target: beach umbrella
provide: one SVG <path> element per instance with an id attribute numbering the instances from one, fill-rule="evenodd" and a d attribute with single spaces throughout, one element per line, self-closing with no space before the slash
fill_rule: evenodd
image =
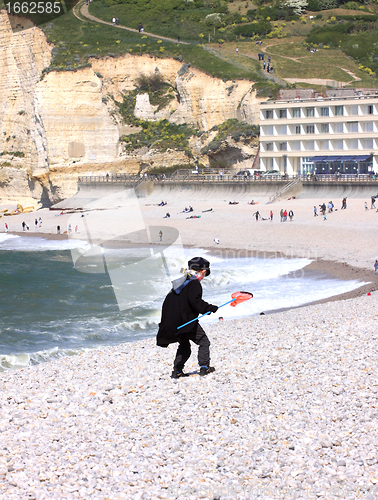
<path id="1" fill-rule="evenodd" d="M 253 294 L 249 292 L 244 292 L 238 291 L 240 292 L 236 292 L 231 295 L 232 299 L 223 304 L 218 307 L 218 309 L 228 304 L 229 304 L 234 307 L 239 304 L 253 298 Z M 177 330 L 211 313 L 211 311 L 208 311 L 208 312 L 198 317 L 193 319 L 182 325 L 178 327 L 177 326 Z"/>

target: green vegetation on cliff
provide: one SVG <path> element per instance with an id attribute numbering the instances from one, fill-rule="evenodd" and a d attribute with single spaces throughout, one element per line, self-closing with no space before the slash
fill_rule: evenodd
<path id="1" fill-rule="evenodd" d="M 245 122 L 242 122 L 236 119 L 230 119 L 218 126 L 213 127 L 212 131 L 216 130 L 217 134 L 209 144 L 201 150 L 201 154 L 211 154 L 217 152 L 221 146 L 222 142 L 228 137 L 237 142 L 240 141 L 249 142 L 253 139 L 259 136 L 259 126 L 249 124 Z"/>

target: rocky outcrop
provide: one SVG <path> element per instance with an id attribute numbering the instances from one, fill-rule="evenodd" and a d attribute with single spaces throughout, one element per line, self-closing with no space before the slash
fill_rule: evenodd
<path id="1" fill-rule="evenodd" d="M 251 123 L 259 123 L 259 103 L 252 89 L 253 83 L 245 80 L 233 81 L 225 81 L 210 76 L 190 66 L 171 59 L 155 59 L 149 56 L 133 56 L 128 54 L 116 59 L 111 58 L 91 60 L 93 70 L 102 77 L 103 84 L 102 93 L 112 95 L 115 99 L 121 101 L 123 92 L 134 90 L 137 85 L 136 79 L 143 74 L 148 75 L 158 72 L 163 76 L 164 80 L 174 86 L 177 92 L 177 99 L 171 101 L 167 107 L 157 112 L 157 106 L 151 106 L 148 94 L 141 94 L 137 97 L 136 106 L 134 114 L 139 118 L 147 120 L 157 120 L 165 118 L 174 124 L 191 123 L 200 129 L 206 131 L 230 118 L 235 118 Z"/>
<path id="2" fill-rule="evenodd" d="M 109 162 L 118 157 L 119 137 L 118 127 L 113 121 L 102 98 L 102 81 L 95 74 L 91 68 L 84 68 L 75 72 L 51 72 L 40 81 L 35 91 L 38 111 L 41 117 L 47 139 L 47 148 L 50 164 L 64 164 L 69 161 L 85 159 L 100 162 Z"/>
<path id="3" fill-rule="evenodd" d="M 258 102 L 252 89 L 252 83 L 248 81 L 224 81 L 220 79 L 213 78 L 197 70 L 184 66 L 183 71 L 179 72 L 175 80 L 175 84 L 180 100 L 180 104 L 176 111 L 170 116 L 170 121 L 177 123 L 182 123 L 189 122 L 193 123 L 202 130 L 210 130 L 213 126 L 218 125 L 231 118 L 236 118 L 251 123 L 258 123 L 258 117 L 259 109 Z"/>

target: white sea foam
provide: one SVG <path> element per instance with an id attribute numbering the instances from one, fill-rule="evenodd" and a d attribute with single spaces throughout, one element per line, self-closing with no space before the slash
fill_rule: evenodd
<path id="1" fill-rule="evenodd" d="M 41 236 L 34 237 L 28 236 L 22 236 L 2 233 L 0 236 L 0 250 L 25 251 L 40 251 L 69 250 L 73 248 L 90 246 L 87 242 L 80 240 L 54 240 L 46 239 Z"/>

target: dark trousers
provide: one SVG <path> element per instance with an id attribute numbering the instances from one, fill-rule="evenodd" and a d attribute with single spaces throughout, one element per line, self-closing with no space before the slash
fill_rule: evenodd
<path id="1" fill-rule="evenodd" d="M 206 334 L 200 325 L 198 324 L 196 329 L 191 332 L 182 334 L 180 339 L 179 344 L 174 362 L 174 369 L 177 371 L 182 371 L 186 362 L 189 358 L 191 354 L 191 348 L 190 341 L 194 342 L 195 344 L 199 346 L 198 353 L 198 362 L 200 366 L 209 366 L 210 362 L 210 349 L 209 351 L 210 342 Z"/>

